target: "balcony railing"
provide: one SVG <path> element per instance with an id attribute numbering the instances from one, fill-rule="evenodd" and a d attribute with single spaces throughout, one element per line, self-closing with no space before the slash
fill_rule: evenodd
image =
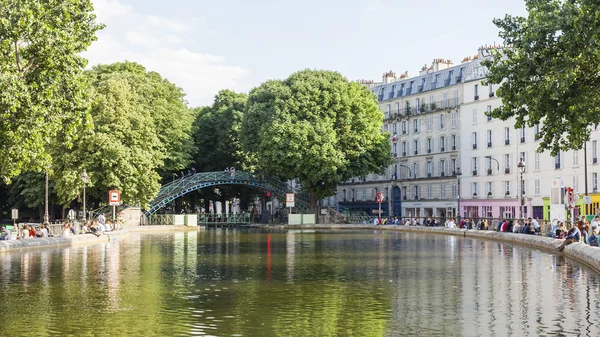
<path id="1" fill-rule="evenodd" d="M 491 148 L 492 146 L 492 142 L 488 142 L 487 145 L 488 148 Z"/>
<path id="2" fill-rule="evenodd" d="M 440 149 L 440 152 L 444 152 L 445 150 L 444 146 L 443 148 L 442 146 Z"/>
<path id="3" fill-rule="evenodd" d="M 477 149 L 477 144 L 475 143 L 476 144 L 472 144 L 473 149 Z"/>
<path id="4" fill-rule="evenodd" d="M 561 167 L 560 163 L 555 163 L 555 169 L 560 169 Z"/>
<path id="5" fill-rule="evenodd" d="M 474 98 L 475 101 L 479 100 L 479 95 L 475 95 Z"/>
<path id="6" fill-rule="evenodd" d="M 505 174 L 510 174 L 510 168 L 505 168 Z"/>
<path id="7" fill-rule="evenodd" d="M 520 141 L 521 143 L 525 143 L 525 137 L 521 137 Z"/>
<path id="8" fill-rule="evenodd" d="M 492 175 L 492 169 L 488 169 L 487 171 L 487 175 Z"/>
<path id="9" fill-rule="evenodd" d="M 473 176 L 477 176 L 477 170 L 473 170 L 472 174 L 473 172 Z"/>
<path id="10" fill-rule="evenodd" d="M 510 145 L 510 139 L 505 139 L 505 145 Z"/>

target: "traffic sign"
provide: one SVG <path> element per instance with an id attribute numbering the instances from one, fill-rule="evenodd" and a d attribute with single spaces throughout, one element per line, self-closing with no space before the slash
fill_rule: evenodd
<path id="1" fill-rule="evenodd" d="M 18 209 L 12 209 L 12 219 L 14 220 L 18 219 Z"/>
<path id="2" fill-rule="evenodd" d="M 286 207 L 292 208 L 290 207 L 295 207 L 295 194 L 293 193 L 286 193 Z"/>
<path id="3" fill-rule="evenodd" d="M 583 196 L 583 203 L 587 205 L 592 203 L 592 197 L 590 196 Z"/>
<path id="4" fill-rule="evenodd" d="M 110 190 L 109 193 L 109 203 L 111 206 L 114 205 L 120 205 L 120 192 L 117 190 Z"/>

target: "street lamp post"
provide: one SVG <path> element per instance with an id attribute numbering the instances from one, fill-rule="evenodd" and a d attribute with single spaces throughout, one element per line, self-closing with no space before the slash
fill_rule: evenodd
<path id="1" fill-rule="evenodd" d="M 461 220 L 460 209 L 460 194 L 461 188 L 460 183 L 462 172 L 461 174 L 460 167 L 458 167 L 455 173 L 455 174 L 457 178 L 457 213 L 456 215 L 457 225 L 459 225 Z"/>
<path id="2" fill-rule="evenodd" d="M 85 224 L 86 220 L 86 185 L 88 176 L 85 169 L 84 169 L 81 175 L 81 177 L 83 184 L 83 215 L 82 219 Z"/>
<path id="3" fill-rule="evenodd" d="M 491 162 L 492 160 L 496 162 L 497 164 L 497 169 L 499 172 L 500 168 L 499 161 L 491 156 L 489 155 L 487 156 L 485 156 L 485 158 L 490 160 L 490 169 L 491 167 Z"/>
<path id="4" fill-rule="evenodd" d="M 42 222 L 46 225 L 49 225 L 49 220 L 48 201 L 48 173 L 46 170 L 45 177 L 45 205 L 44 222 Z"/>
<path id="5" fill-rule="evenodd" d="M 523 174 L 525 170 L 525 165 L 522 158 L 517 166 L 519 168 L 520 174 L 520 216 L 521 220 L 524 220 L 523 208 L 524 204 L 524 199 L 523 180 Z"/>

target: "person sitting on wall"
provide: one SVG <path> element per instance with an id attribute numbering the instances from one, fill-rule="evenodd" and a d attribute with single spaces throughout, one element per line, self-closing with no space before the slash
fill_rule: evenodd
<path id="1" fill-rule="evenodd" d="M 598 233 L 596 229 L 594 231 L 593 229 L 588 239 L 588 242 L 590 246 L 598 247 L 599 246 L 598 241 Z"/>
<path id="2" fill-rule="evenodd" d="M 579 242 L 581 239 L 581 234 L 577 226 L 573 226 L 569 231 L 566 238 L 565 239 L 561 245 L 556 249 L 561 252 L 562 252 L 566 246 L 572 244 L 570 243 Z"/>

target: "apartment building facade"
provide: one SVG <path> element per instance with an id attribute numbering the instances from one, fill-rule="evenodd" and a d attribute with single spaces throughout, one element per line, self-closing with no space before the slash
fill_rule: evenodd
<path id="1" fill-rule="evenodd" d="M 541 219 L 550 219 L 549 202 L 551 183 L 556 179 L 560 179 L 565 187 L 571 187 L 582 196 L 585 191 L 585 158 L 582 150 L 562 152 L 556 156 L 551 156 L 549 151 L 538 152 L 540 141 L 540 125 L 515 129 L 515 118 L 503 121 L 489 117 L 487 113 L 503 104 L 496 91 L 497 86 L 483 84 L 487 70 L 480 64 L 485 58 L 490 57 L 492 49 L 503 47 L 491 46 L 479 48 L 477 56 L 472 60 L 471 73 L 466 73 L 463 83 L 463 103 L 461 107 L 462 115 L 460 127 L 465 141 L 461 142 L 460 211 L 462 217 L 475 218 L 506 218 L 529 217 Z M 587 143 L 588 191 L 592 198 L 592 204 L 588 206 L 587 213 L 581 199 L 576 214 L 594 214 L 598 209 L 600 198 L 598 192 L 598 143 L 600 139 L 600 132 L 595 128 L 590 128 L 591 141 Z"/>
<path id="2" fill-rule="evenodd" d="M 344 208 L 364 211 L 375 216 L 379 205 L 374 200 L 378 191 L 384 193 L 383 214 L 404 217 L 454 217 L 460 213 L 461 217 L 477 218 L 484 217 L 499 218 L 531 217 L 549 219 L 550 184 L 554 179 L 560 179 L 565 187 L 571 187 L 582 196 L 585 191 L 585 168 L 587 160 L 587 185 L 592 201 L 585 210 L 581 199 L 576 213 L 595 214 L 600 208 L 599 178 L 600 170 L 599 155 L 600 131 L 597 126 L 589 129 L 591 139 L 587 144 L 587 159 L 582 150 L 562 152 L 556 156 L 550 156 L 549 152 L 538 152 L 540 125 L 515 129 L 515 119 L 503 121 L 489 117 L 486 113 L 503 104 L 497 94 L 497 86 L 484 84 L 487 69 L 480 64 L 499 46 L 480 47 L 476 56 L 464 58 L 460 65 L 453 65 L 449 60 L 435 59 L 431 65 L 424 67 L 417 77 L 409 77 L 406 73 L 397 78 L 391 71 L 384 74 L 381 82 L 368 81 L 364 84 L 376 95 L 384 118 L 383 132 L 389 132 L 394 162 L 383 175 L 370 175 L 363 179 L 355 178 L 340 185 L 336 195 L 325 200 L 325 205 L 333 206 L 339 204 Z M 521 184 L 520 161 L 524 166 Z M 519 212 L 523 195 L 523 215 Z"/>
<path id="3" fill-rule="evenodd" d="M 337 195 L 329 199 L 331 203 L 338 201 L 345 208 L 364 211 L 372 215 L 377 208 L 375 197 L 378 191 L 383 193 L 386 201 L 382 207 L 385 215 L 395 215 L 401 217 L 453 217 L 457 211 L 457 179 L 455 173 L 459 163 L 458 153 L 460 141 L 459 127 L 460 107 L 462 100 L 462 78 L 471 64 L 465 63 L 455 67 L 449 60 L 434 59 L 431 65 L 423 67 L 418 77 L 410 77 L 405 73 L 398 78 L 391 71 L 384 74 L 382 82 L 375 85 L 369 82 L 369 87 L 377 97 L 384 119 L 383 131 L 389 133 L 394 161 L 383 175 L 371 175 L 362 180 L 356 178 L 339 186 Z"/>

